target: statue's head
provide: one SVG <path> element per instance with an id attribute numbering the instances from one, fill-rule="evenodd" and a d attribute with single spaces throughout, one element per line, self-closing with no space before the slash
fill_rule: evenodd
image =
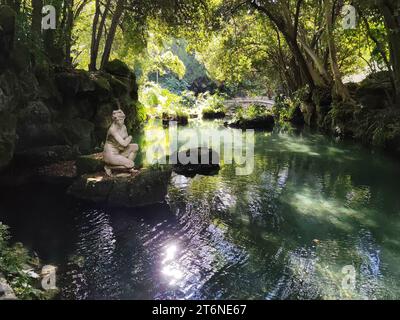
<path id="1" fill-rule="evenodd" d="M 112 118 L 113 122 L 119 125 L 123 125 L 126 117 L 123 111 L 119 109 L 120 110 L 117 110 L 113 111 Z"/>

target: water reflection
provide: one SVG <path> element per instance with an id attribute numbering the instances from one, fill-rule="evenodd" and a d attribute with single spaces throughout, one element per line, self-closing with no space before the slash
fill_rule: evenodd
<path id="1" fill-rule="evenodd" d="M 140 220 L 135 212 L 120 213 L 117 220 L 114 212 L 109 216 L 111 228 L 104 224 L 102 232 L 93 228 L 91 220 L 84 223 L 102 239 L 86 253 L 103 257 L 101 269 L 113 270 L 114 265 L 123 277 L 111 276 L 116 282 L 129 280 L 128 288 L 120 288 L 119 297 L 157 299 L 354 299 L 399 297 L 400 284 L 398 279 L 394 280 L 392 262 L 400 258 L 400 248 L 387 254 L 385 243 L 398 244 L 394 230 L 399 230 L 399 216 L 393 221 L 389 211 L 399 210 L 400 206 L 392 196 L 393 180 L 387 185 L 389 177 L 400 175 L 399 170 L 387 170 L 382 167 L 383 162 L 393 168 L 389 159 L 373 157 L 363 149 L 329 140 L 320 135 L 276 133 L 271 134 L 257 133 L 256 138 L 255 171 L 250 176 L 236 176 L 234 165 L 224 165 L 218 176 L 188 178 L 173 174 L 168 196 L 169 209 L 158 215 L 148 210 Z M 354 291 L 340 287 L 344 276 L 341 269 L 349 264 L 357 270 L 357 283 Z M 134 253 L 126 266 L 125 256 Z M 382 202 L 386 206 L 390 203 L 391 210 L 382 209 Z M 89 278 L 94 278 L 93 272 L 100 272 L 89 269 Z M 135 269 L 135 277 L 125 276 Z M 377 176 L 373 170 L 381 170 Z M 98 294 L 99 288 L 92 288 Z M 78 247 L 85 248 L 82 242 Z M 137 288 L 143 288 L 139 294 Z"/>

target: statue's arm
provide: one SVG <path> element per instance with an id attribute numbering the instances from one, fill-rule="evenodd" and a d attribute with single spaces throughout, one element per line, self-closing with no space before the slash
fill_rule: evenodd
<path id="1" fill-rule="evenodd" d="M 132 142 L 132 138 L 133 137 L 129 136 L 126 138 L 125 139 L 123 138 L 122 137 L 118 131 L 114 130 L 110 130 L 110 133 L 114 138 L 121 146 L 125 147 L 130 146 L 128 145 Z"/>

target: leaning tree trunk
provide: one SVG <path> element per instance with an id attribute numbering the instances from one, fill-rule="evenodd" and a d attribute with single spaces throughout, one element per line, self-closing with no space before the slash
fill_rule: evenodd
<path id="1" fill-rule="evenodd" d="M 301 71 L 302 77 L 304 78 L 304 82 L 309 85 L 312 92 L 315 87 L 315 83 L 309 68 L 309 66 L 301 50 L 297 41 L 297 25 L 290 27 L 286 24 L 290 21 L 285 22 L 283 16 L 278 18 L 275 13 L 270 8 L 264 7 L 260 5 L 255 1 L 249 0 L 248 3 L 258 11 L 263 14 L 264 14 L 274 23 L 278 30 L 282 33 Z M 292 33 L 290 29 L 295 30 Z M 298 3 L 301 4 L 301 2 Z"/>
<path id="2" fill-rule="evenodd" d="M 106 41 L 104 50 L 101 63 L 101 68 L 105 68 L 104 67 L 109 60 L 111 52 L 112 47 L 114 40 L 118 24 L 122 16 L 124 9 L 124 7 L 126 0 L 118 0 L 114 14 L 108 34 Z"/>
<path id="3" fill-rule="evenodd" d="M 329 51 L 329 55 L 332 72 L 334 79 L 335 87 L 335 91 L 336 95 L 340 97 L 344 101 L 350 100 L 350 95 L 348 90 L 344 84 L 343 85 L 342 76 L 338 65 L 337 58 L 337 51 L 336 46 L 334 42 L 333 27 L 333 19 L 334 5 L 331 0 L 325 0 L 325 15 L 327 27 L 327 40 Z"/>

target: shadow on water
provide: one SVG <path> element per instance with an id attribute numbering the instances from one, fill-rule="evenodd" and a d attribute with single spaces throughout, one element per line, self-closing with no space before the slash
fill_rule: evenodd
<path id="1" fill-rule="evenodd" d="M 400 201 L 398 197 L 400 170 L 396 161 L 348 142 L 337 142 L 315 133 L 276 131 L 271 133 L 257 132 L 255 138 L 255 171 L 247 176 L 237 176 L 234 165 L 224 165 L 217 176 L 188 178 L 173 174 L 168 193 L 167 205 L 141 209 L 116 209 L 77 203 L 65 197 L 64 190 L 36 186 L 2 191 L 0 205 L 0 219 L 11 226 L 14 239 L 23 242 L 38 253 L 43 260 L 59 266 L 58 284 L 64 299 L 341 299 L 394 299 L 400 297 L 400 274 L 398 267 L 400 260 Z M 342 286 L 343 277 L 342 268 L 350 265 L 356 269 L 355 289 L 347 289 Z M 192 126 L 199 128 L 215 127 L 226 130 L 217 123 L 196 123 Z M 142 136 L 143 154 L 151 144 Z M 158 128 L 156 124 L 149 124 L 150 129 Z"/>

